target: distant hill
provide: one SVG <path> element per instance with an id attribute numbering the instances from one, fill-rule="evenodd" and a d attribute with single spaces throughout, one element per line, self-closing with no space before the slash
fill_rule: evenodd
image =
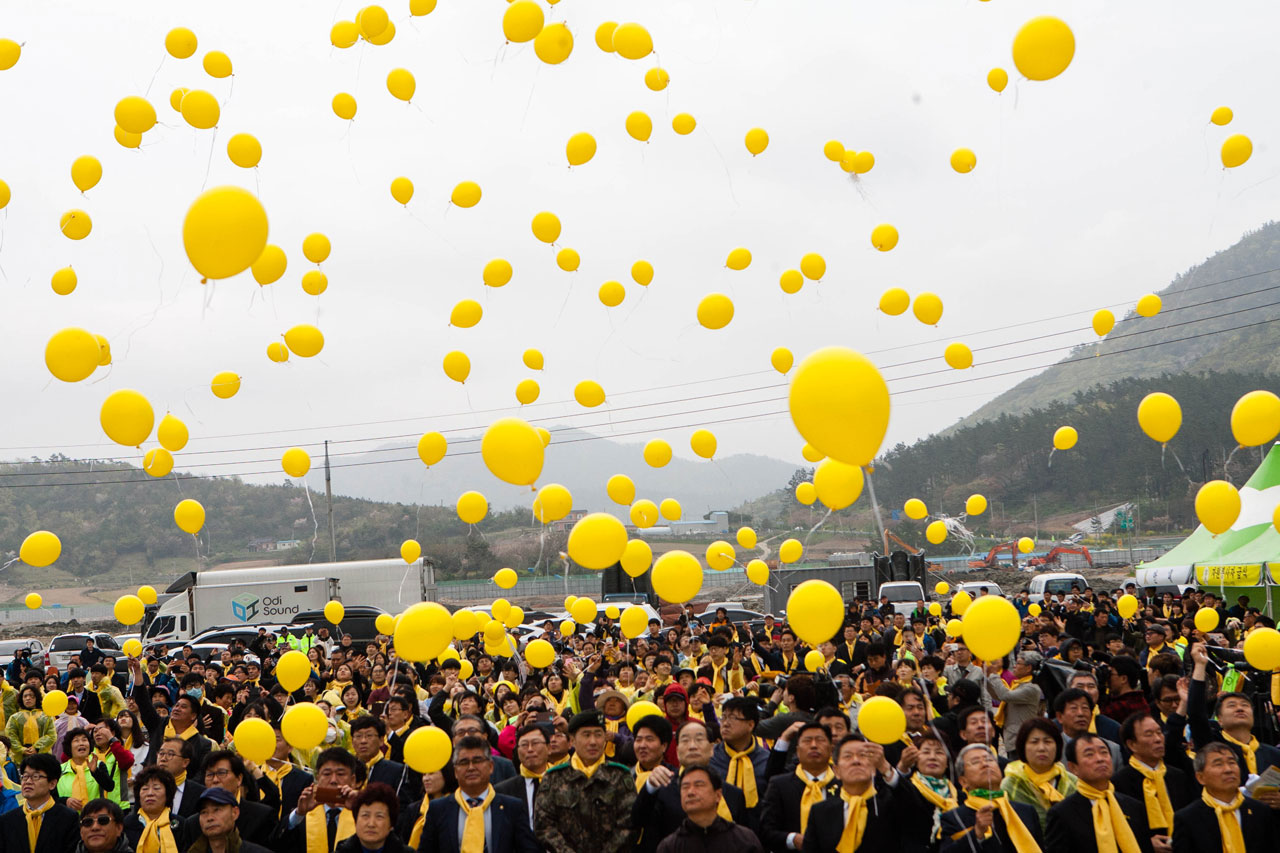
<path id="1" fill-rule="evenodd" d="M 1119 320 L 1106 339 L 1074 349 L 1063 361 L 1022 382 L 985 404 L 948 431 L 1005 415 L 1016 415 L 1073 397 L 1076 393 L 1121 377 L 1150 378 L 1164 374 L 1226 372 L 1280 375 L 1280 322 L 1250 325 L 1280 319 L 1280 240 L 1280 223 L 1269 223 L 1177 277 L 1168 287 L 1159 292 L 1163 302 L 1161 313 L 1150 319 L 1132 313 Z"/>
<path id="2" fill-rule="evenodd" d="M 636 484 L 637 496 L 658 500 L 671 496 L 680 500 L 686 516 L 701 516 L 710 511 L 732 509 L 746 500 L 773 490 L 786 481 L 795 468 L 793 464 L 766 457 L 742 454 L 697 461 L 675 457 L 662 469 L 651 468 L 642 462 L 642 445 L 621 443 L 572 428 L 552 428 L 553 438 L 539 483 L 557 482 L 570 487 L 575 507 L 602 510 L 614 507 L 604 490 L 607 479 L 615 473 L 626 473 Z M 334 493 L 374 500 L 453 507 L 459 494 L 472 488 L 485 494 L 492 507 L 526 509 L 531 505 L 531 490 L 502 484 L 487 470 L 479 453 L 479 435 L 451 440 L 449 452 L 441 462 L 428 470 L 417 457 L 415 442 L 385 446 L 363 455 L 348 457 L 332 470 Z M 307 479 L 313 488 L 323 491 L 323 471 L 317 465 Z"/>

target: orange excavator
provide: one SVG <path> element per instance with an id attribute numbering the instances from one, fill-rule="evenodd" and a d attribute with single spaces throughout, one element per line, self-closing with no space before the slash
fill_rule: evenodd
<path id="1" fill-rule="evenodd" d="M 1084 545 L 1068 546 L 1054 546 L 1045 556 L 1032 558 L 1028 563 L 1029 566 L 1036 567 L 1052 564 L 1059 564 L 1060 556 L 1064 554 L 1080 555 L 1084 557 L 1089 567 L 1093 567 L 1092 555 Z"/>
<path id="2" fill-rule="evenodd" d="M 1009 541 L 994 545 L 986 556 L 980 559 L 970 560 L 968 564 L 970 568 L 995 569 L 999 567 L 999 555 L 1007 551 L 1014 569 L 1018 566 L 1018 550 L 1016 541 Z"/>

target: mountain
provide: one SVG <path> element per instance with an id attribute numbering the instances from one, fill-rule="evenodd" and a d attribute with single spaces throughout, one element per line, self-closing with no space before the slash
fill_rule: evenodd
<path id="1" fill-rule="evenodd" d="M 786 482 L 796 466 L 773 458 L 743 454 L 696 461 L 675 457 L 661 469 L 650 468 L 641 461 L 642 445 L 620 443 L 576 429 L 553 427 L 540 484 L 556 482 L 567 485 L 573 495 L 575 507 L 600 510 L 615 508 L 604 490 L 607 479 L 615 473 L 626 473 L 635 483 L 637 496 L 658 500 L 672 496 L 681 502 L 686 517 L 701 516 L 710 511 L 733 509 L 746 499 L 772 491 Z M 450 441 L 449 451 L 441 462 L 427 469 L 417 456 L 414 444 L 385 445 L 368 453 L 343 459 L 331 469 L 334 493 L 371 500 L 453 507 L 460 493 L 474 489 L 486 495 L 491 507 L 527 509 L 531 503 L 531 489 L 502 484 L 487 470 L 479 453 L 480 434 Z M 312 488 L 324 492 L 323 466 L 315 466 L 307 479 Z"/>
<path id="2" fill-rule="evenodd" d="M 984 405 L 950 429 L 954 430 L 1006 415 L 1016 415 L 1074 397 L 1076 393 L 1120 377 L 1151 378 L 1168 373 L 1205 374 L 1211 372 L 1262 373 L 1273 377 L 1280 372 L 1280 269 L 1280 223 L 1271 222 L 1243 237 L 1240 241 L 1178 276 L 1168 287 L 1158 293 L 1163 303 L 1159 314 L 1147 319 L 1132 312 L 1117 322 L 1113 330 L 1101 341 L 1076 348 L 1057 364 L 1024 381 Z"/>

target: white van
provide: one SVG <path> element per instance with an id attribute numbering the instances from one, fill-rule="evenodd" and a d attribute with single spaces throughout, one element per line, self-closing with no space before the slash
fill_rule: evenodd
<path id="1" fill-rule="evenodd" d="M 1001 588 L 997 583 L 990 581 L 979 581 L 977 582 L 965 582 L 958 585 L 955 591 L 964 591 L 975 600 L 981 596 L 983 588 L 987 590 L 987 594 L 999 597 L 1005 597 Z"/>
<path id="2" fill-rule="evenodd" d="M 1071 573 L 1048 572 L 1037 575 L 1031 579 L 1027 589 L 1030 594 L 1030 599 L 1037 602 L 1047 596 L 1059 593 L 1070 594 L 1073 586 L 1077 587 L 1082 592 L 1090 585 L 1082 575 Z"/>
<path id="3" fill-rule="evenodd" d="M 878 597 L 887 596 L 896 613 L 909 616 L 916 606 L 916 601 L 927 601 L 922 585 L 917 582 L 913 581 L 900 581 L 881 584 L 878 591 Z"/>

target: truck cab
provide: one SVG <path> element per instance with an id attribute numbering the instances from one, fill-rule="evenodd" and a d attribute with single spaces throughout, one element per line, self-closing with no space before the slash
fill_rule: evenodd
<path id="1" fill-rule="evenodd" d="M 895 612 L 908 617 L 916 606 L 916 602 L 927 600 L 922 585 L 915 581 L 901 581 L 881 584 L 879 591 L 879 597 L 887 597 Z"/>

